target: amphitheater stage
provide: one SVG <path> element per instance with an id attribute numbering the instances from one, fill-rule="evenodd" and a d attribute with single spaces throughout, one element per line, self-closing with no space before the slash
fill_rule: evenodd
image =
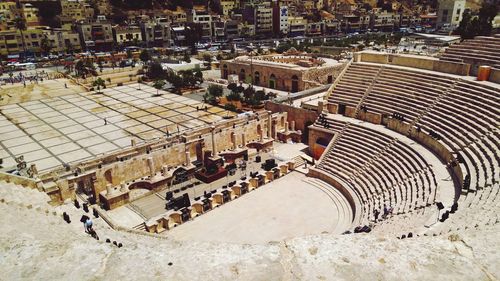
<path id="1" fill-rule="evenodd" d="M 273 241 L 279 241 L 290 238 L 323 233 L 330 233 L 339 234 L 346 230 L 350 225 L 351 216 L 349 212 L 347 200 L 339 194 L 335 197 L 327 195 L 325 191 L 308 182 L 305 175 L 297 172 L 293 172 L 288 175 L 270 183 L 242 197 L 232 201 L 174 229 L 165 232 L 166 236 L 179 240 L 187 241 L 191 240 L 245 244 L 263 244 Z"/>

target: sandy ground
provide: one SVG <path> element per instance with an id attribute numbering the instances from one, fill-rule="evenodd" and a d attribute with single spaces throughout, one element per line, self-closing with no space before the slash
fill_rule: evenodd
<path id="1" fill-rule="evenodd" d="M 71 83 L 68 79 L 60 78 L 61 79 L 45 80 L 37 84 L 28 82 L 25 88 L 22 83 L 8 84 L 0 86 L 0 105 L 12 104 L 37 100 L 53 97 L 63 96 L 64 95 L 81 93 L 86 91 L 83 87 Z"/>

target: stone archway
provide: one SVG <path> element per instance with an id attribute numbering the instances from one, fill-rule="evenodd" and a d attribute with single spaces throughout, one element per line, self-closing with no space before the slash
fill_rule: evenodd
<path id="1" fill-rule="evenodd" d="M 254 74 L 254 85 L 257 85 L 257 87 L 260 83 L 260 74 L 257 70 Z"/>
<path id="2" fill-rule="evenodd" d="M 106 170 L 104 174 L 104 178 L 106 179 L 107 183 L 112 184 L 113 184 L 112 177 L 112 173 L 111 169 L 107 170 Z"/>
<path id="3" fill-rule="evenodd" d="M 274 74 L 271 74 L 269 80 L 269 88 L 274 89 L 276 88 L 276 78 Z"/>
<path id="4" fill-rule="evenodd" d="M 245 82 L 246 76 L 245 70 L 243 69 L 241 69 L 239 75 L 239 79 L 240 81 Z"/>
<path id="5" fill-rule="evenodd" d="M 297 76 L 298 75 L 293 75 L 291 78 L 291 84 L 292 82 L 291 88 L 291 92 L 293 93 L 298 92 L 299 88 L 299 80 Z"/>

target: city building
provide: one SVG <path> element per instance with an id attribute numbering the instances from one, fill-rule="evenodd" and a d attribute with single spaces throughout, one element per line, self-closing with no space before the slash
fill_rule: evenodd
<path id="1" fill-rule="evenodd" d="M 60 16 L 61 24 L 70 24 L 76 21 L 82 21 L 80 20 L 90 19 L 94 17 L 94 10 L 86 1 L 82 0 L 61 0 L 61 14 Z"/>
<path id="2" fill-rule="evenodd" d="M 466 0 L 438 0 L 438 4 L 437 23 L 438 27 L 446 26 L 455 27 L 460 23 L 464 10 L 465 10 Z"/>
<path id="3" fill-rule="evenodd" d="M 147 47 L 169 47 L 173 44 L 171 34 L 171 29 L 170 24 L 166 18 L 161 18 L 154 22 L 145 22 L 141 23 L 142 38 L 145 43 Z"/>
<path id="4" fill-rule="evenodd" d="M 55 28 L 43 28 L 43 35 L 49 40 L 51 48 L 51 52 L 54 53 L 77 52 L 81 50 L 81 46 L 79 34 L 70 30 L 61 29 Z"/>
<path id="5" fill-rule="evenodd" d="M 277 90 L 290 92 L 294 93 L 326 84 L 332 83 L 344 65 L 332 59 L 326 58 L 314 58 L 307 54 L 292 49 L 282 55 L 244 56 L 238 57 L 232 60 L 221 61 L 221 78 L 226 79 L 231 75 L 238 75 L 240 82 L 251 84 Z"/>
<path id="6" fill-rule="evenodd" d="M 13 29 L 9 30 L 0 31 L 0 55 L 3 56 L 24 54 L 27 56 L 31 56 L 35 55 L 40 54 L 41 50 L 40 48 L 41 44 L 41 41 L 44 36 L 43 31 L 39 29 L 30 28 L 23 31 Z"/>
<path id="7" fill-rule="evenodd" d="M 288 34 L 289 26 L 288 21 L 289 11 L 288 6 L 280 6 L 277 1 L 273 3 L 273 34 L 276 36 L 284 36 Z"/>
<path id="8" fill-rule="evenodd" d="M 220 8 L 221 6 L 222 14 L 225 16 L 230 16 L 231 13 L 233 9 L 237 8 L 237 4 L 235 0 L 219 0 Z"/>
<path id="9" fill-rule="evenodd" d="M 290 37 L 296 37 L 305 36 L 306 29 L 307 25 L 307 21 L 305 18 L 301 17 L 293 16 L 289 16 L 288 19 L 288 24 L 289 28 L 288 35 Z"/>
<path id="10" fill-rule="evenodd" d="M 254 19 L 255 17 L 255 30 L 256 34 L 260 35 L 264 35 L 268 36 L 272 34 L 273 28 L 273 11 L 269 3 L 262 3 L 264 4 L 257 5 L 254 10 L 255 12 Z"/>
<path id="11" fill-rule="evenodd" d="M 112 49 L 114 42 L 112 27 L 112 25 L 108 22 L 97 21 L 92 23 L 88 22 L 82 22 L 77 25 L 77 30 L 80 35 L 80 40 L 82 44 L 86 50 L 103 51 Z"/>
<path id="12" fill-rule="evenodd" d="M 22 7 L 20 11 L 20 15 L 24 18 L 27 27 L 32 27 L 41 25 L 40 24 L 40 23 L 38 15 L 38 9 L 31 4 L 29 3 L 24 3 L 26 4 L 22 4 Z"/>
<path id="13" fill-rule="evenodd" d="M 114 26 L 112 29 L 114 41 L 120 46 L 134 45 L 138 45 L 139 43 L 143 41 L 142 33 L 140 27 L 136 26 Z"/>

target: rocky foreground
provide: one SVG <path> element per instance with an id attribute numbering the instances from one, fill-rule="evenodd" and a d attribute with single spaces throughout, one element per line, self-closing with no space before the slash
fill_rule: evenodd
<path id="1" fill-rule="evenodd" d="M 198 242 L 178 242 L 168 238 L 158 238 L 110 230 L 101 219 L 95 219 L 96 229 L 100 237 L 98 241 L 85 234 L 79 219 L 83 211 L 71 205 L 60 206 L 55 209 L 49 206 L 30 205 L 1 199 L 0 208 L 0 279 L 5 280 L 220 280 L 496 280 L 500 275 L 498 225 L 483 230 L 473 230 L 436 237 L 419 237 L 403 240 L 366 234 L 346 235 L 321 235 L 294 239 L 262 245 L 245 245 Z M 71 214 L 72 222 L 67 224 L 60 215 L 63 210 Z M 105 242 L 106 238 L 124 244 L 121 248 Z"/>

